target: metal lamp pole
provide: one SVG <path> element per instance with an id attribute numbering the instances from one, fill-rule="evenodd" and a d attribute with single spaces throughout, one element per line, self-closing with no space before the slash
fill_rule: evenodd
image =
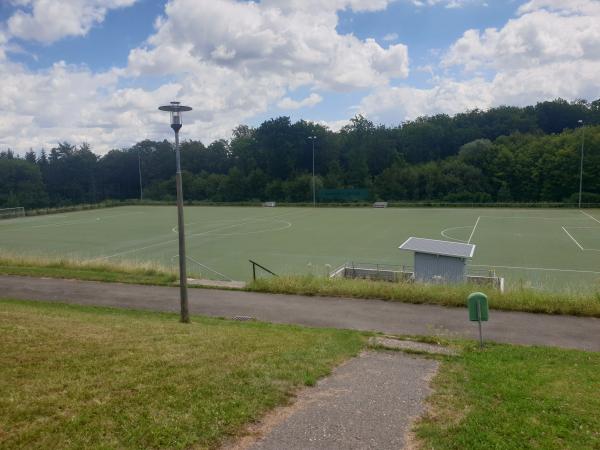
<path id="1" fill-rule="evenodd" d="M 185 238 L 183 204 L 182 179 L 180 159 L 179 138 L 179 131 L 182 126 L 181 113 L 185 111 L 192 111 L 191 107 L 181 105 L 180 102 L 171 102 L 171 104 L 159 107 L 159 110 L 171 112 L 171 127 L 175 133 L 176 172 L 177 203 L 178 215 L 179 258 L 180 280 L 180 292 L 181 314 L 180 321 L 186 323 L 190 323 L 189 314 L 187 287 L 186 263 L 185 246 Z"/>
<path id="2" fill-rule="evenodd" d="M 578 123 L 582 124 L 582 135 L 581 148 L 580 169 L 580 175 L 579 196 L 579 209 L 581 209 L 582 199 L 582 186 L 583 164 L 584 153 L 585 133 L 585 125 L 583 120 L 579 120 Z"/>
<path id="3" fill-rule="evenodd" d="M 312 179 L 313 207 L 316 207 L 316 200 L 315 179 L 315 140 L 318 138 L 315 136 L 309 136 L 309 140 L 310 138 L 312 142 Z"/>
<path id="4" fill-rule="evenodd" d="M 143 201 L 143 192 L 142 181 L 141 162 L 141 154 L 140 156 L 141 151 L 142 150 L 138 149 L 138 163 L 139 179 L 140 199 L 140 201 Z"/>

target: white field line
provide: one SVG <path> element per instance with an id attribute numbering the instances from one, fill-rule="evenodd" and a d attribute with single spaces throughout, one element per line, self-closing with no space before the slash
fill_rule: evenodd
<path id="1" fill-rule="evenodd" d="M 600 224 L 600 220 L 599 220 L 587 213 L 581 210 L 580 211 L 581 213 L 595 221 Z"/>
<path id="2" fill-rule="evenodd" d="M 178 239 L 171 239 L 169 240 L 153 244 L 147 246 L 120 252 L 115 254 L 103 257 L 102 259 L 108 259 L 140 251 L 178 241 Z M 215 231 L 225 230 L 237 226 L 244 224 L 242 223 L 236 224 L 223 227 L 219 227 L 208 230 L 204 232 L 188 235 L 188 237 L 195 237 L 205 235 Z"/>
<path id="3" fill-rule="evenodd" d="M 201 263 L 193 258 L 186 255 L 186 259 L 187 259 L 208 270 L 226 279 L 226 281 L 233 281 L 233 279 L 224 274 L 221 273 Z M 175 255 L 171 258 L 171 262 L 174 259 L 179 257 L 179 254 Z"/>
<path id="4" fill-rule="evenodd" d="M 564 226 L 562 228 L 564 231 L 571 239 L 580 249 L 582 251 L 586 250 L 580 245 L 580 244 L 567 230 Z"/>
<path id="5" fill-rule="evenodd" d="M 147 213 L 140 211 L 136 211 L 138 212 L 132 212 L 119 214 L 104 216 L 99 216 L 99 217 L 101 220 L 109 218 L 119 217 L 131 215 L 140 214 L 145 214 Z"/>
<path id="6" fill-rule="evenodd" d="M 562 221 L 567 220 L 586 220 L 581 218 L 575 217 L 547 217 L 525 216 L 499 216 L 485 215 L 480 216 L 483 218 L 507 219 L 521 219 L 552 220 L 558 220 Z"/>
<path id="7" fill-rule="evenodd" d="M 236 222 L 236 220 L 234 219 L 225 219 L 221 220 L 216 220 L 211 222 L 211 224 L 227 223 Z M 185 228 L 186 227 L 194 225 L 204 223 L 200 221 L 198 222 L 184 223 Z M 178 230 L 178 226 L 176 225 L 170 230 L 174 233 L 177 234 Z M 244 221 L 254 219 L 251 217 L 246 217 L 239 219 L 238 223 L 240 221 Z"/>
<path id="8" fill-rule="evenodd" d="M 466 241 L 452 237 L 447 235 L 446 232 L 453 230 L 460 229 L 471 228 L 471 226 L 462 226 L 458 227 L 453 227 L 442 230 L 440 234 L 444 237 L 451 240 L 459 242 L 465 243 Z"/>
<path id="9" fill-rule="evenodd" d="M 54 227 L 59 227 L 69 225 L 73 225 L 91 223 L 96 222 L 100 220 L 99 218 L 95 218 L 91 219 L 82 219 L 73 221 L 69 221 L 39 225 L 32 226 L 27 228 L 33 228 Z"/>
<path id="10" fill-rule="evenodd" d="M 469 244 L 470 244 L 477 227 L 479 222 L 481 218 L 481 216 L 479 216 L 475 224 L 467 242 Z"/>
<path id="11" fill-rule="evenodd" d="M 165 241 L 164 241 L 146 246 L 129 250 L 102 257 L 99 259 L 110 259 L 118 256 L 122 256 L 128 254 L 133 253 L 151 248 L 178 241 L 178 239 L 173 239 Z"/>
<path id="12" fill-rule="evenodd" d="M 135 214 L 145 214 L 142 212 L 133 212 L 129 213 L 126 213 L 106 216 L 102 216 L 93 218 L 83 219 L 77 220 L 52 223 L 48 224 L 36 225 L 28 227 L 29 228 L 56 227 L 60 227 L 60 226 L 81 224 L 88 223 L 92 223 L 104 220 L 105 219 L 124 216 Z"/>
<path id="13" fill-rule="evenodd" d="M 528 267 L 514 266 L 492 265 L 469 265 L 469 267 L 476 267 L 499 268 L 505 269 L 524 270 L 549 271 L 564 272 L 577 273 L 581 273 L 600 274 L 600 272 L 596 271 L 584 270 L 566 269 L 552 268 L 544 268 Z"/>
<path id="14" fill-rule="evenodd" d="M 110 259 L 115 257 L 137 252 L 140 251 L 159 246 L 178 241 L 178 239 L 171 239 L 169 240 L 153 244 L 143 247 L 132 249 L 125 251 L 102 257 L 101 259 Z M 215 231 L 219 231 L 235 227 L 252 221 L 250 220 L 245 222 L 244 222 L 223 227 L 219 227 L 200 233 L 192 234 L 187 237 L 196 237 L 206 235 L 211 233 Z M 277 216 L 273 216 L 270 218 L 285 216 L 291 213 L 287 213 Z M 253 220 L 264 220 L 266 218 L 257 218 Z"/>

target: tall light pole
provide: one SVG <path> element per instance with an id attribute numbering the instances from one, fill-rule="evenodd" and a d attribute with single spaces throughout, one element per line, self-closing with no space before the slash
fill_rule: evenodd
<path id="1" fill-rule="evenodd" d="M 318 138 L 315 136 L 310 136 L 308 137 L 312 142 L 312 183 L 313 203 L 313 207 L 316 207 L 316 200 L 315 179 L 315 140 Z"/>
<path id="2" fill-rule="evenodd" d="M 140 152 L 141 154 L 141 149 L 138 149 L 138 162 L 139 180 L 140 200 L 141 201 L 143 201 L 143 192 L 142 181 L 141 162 L 141 157 Z"/>
<path id="3" fill-rule="evenodd" d="M 180 280 L 181 323 L 190 323 L 189 314 L 187 287 L 186 263 L 185 246 L 185 238 L 183 204 L 182 179 L 180 159 L 179 140 L 179 131 L 182 125 L 181 113 L 185 111 L 191 111 L 192 107 L 183 106 L 178 102 L 173 102 L 169 105 L 159 107 L 159 110 L 170 112 L 171 120 L 171 127 L 175 133 L 176 172 L 177 203 L 178 215 L 179 258 Z"/>
<path id="4" fill-rule="evenodd" d="M 579 120 L 578 123 L 582 124 L 582 135 L 581 148 L 580 169 L 580 175 L 579 196 L 579 207 L 581 210 L 582 198 L 582 187 L 583 165 L 584 154 L 585 132 L 585 125 L 583 120 Z"/>

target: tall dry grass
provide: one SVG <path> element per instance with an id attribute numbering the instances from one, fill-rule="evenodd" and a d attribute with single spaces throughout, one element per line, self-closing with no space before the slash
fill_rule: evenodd
<path id="1" fill-rule="evenodd" d="M 485 292 L 488 297 L 491 309 L 540 313 L 600 317 L 600 293 L 578 292 L 561 293 L 547 292 L 524 288 L 515 288 L 504 293 L 488 288 L 472 285 L 431 285 L 405 282 L 395 283 L 379 281 L 310 276 L 288 276 L 258 279 L 249 284 L 247 289 L 256 292 L 343 297 L 383 300 L 417 304 L 431 304 L 445 306 L 464 307 L 469 294 L 475 291 Z"/>

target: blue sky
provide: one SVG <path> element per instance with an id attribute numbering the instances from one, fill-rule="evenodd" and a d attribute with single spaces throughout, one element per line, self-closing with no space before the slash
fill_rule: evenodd
<path id="1" fill-rule="evenodd" d="M 61 0 L 6 0 L 0 3 L 0 67 L 4 82 L 0 90 L 0 148 L 9 147 L 20 151 L 51 147 L 59 141 L 88 142 L 98 153 L 164 135 L 164 119 L 155 107 L 176 98 L 194 107 L 185 124 L 189 137 L 206 141 L 227 137 L 237 124 L 259 125 L 265 119 L 281 115 L 318 122 L 337 129 L 358 112 L 378 123 L 393 125 L 427 114 L 450 113 L 505 104 L 523 105 L 555 97 L 598 99 L 600 56 L 592 49 L 600 47 L 600 2 L 592 0 L 266 0 L 257 3 L 231 0 Z"/>

